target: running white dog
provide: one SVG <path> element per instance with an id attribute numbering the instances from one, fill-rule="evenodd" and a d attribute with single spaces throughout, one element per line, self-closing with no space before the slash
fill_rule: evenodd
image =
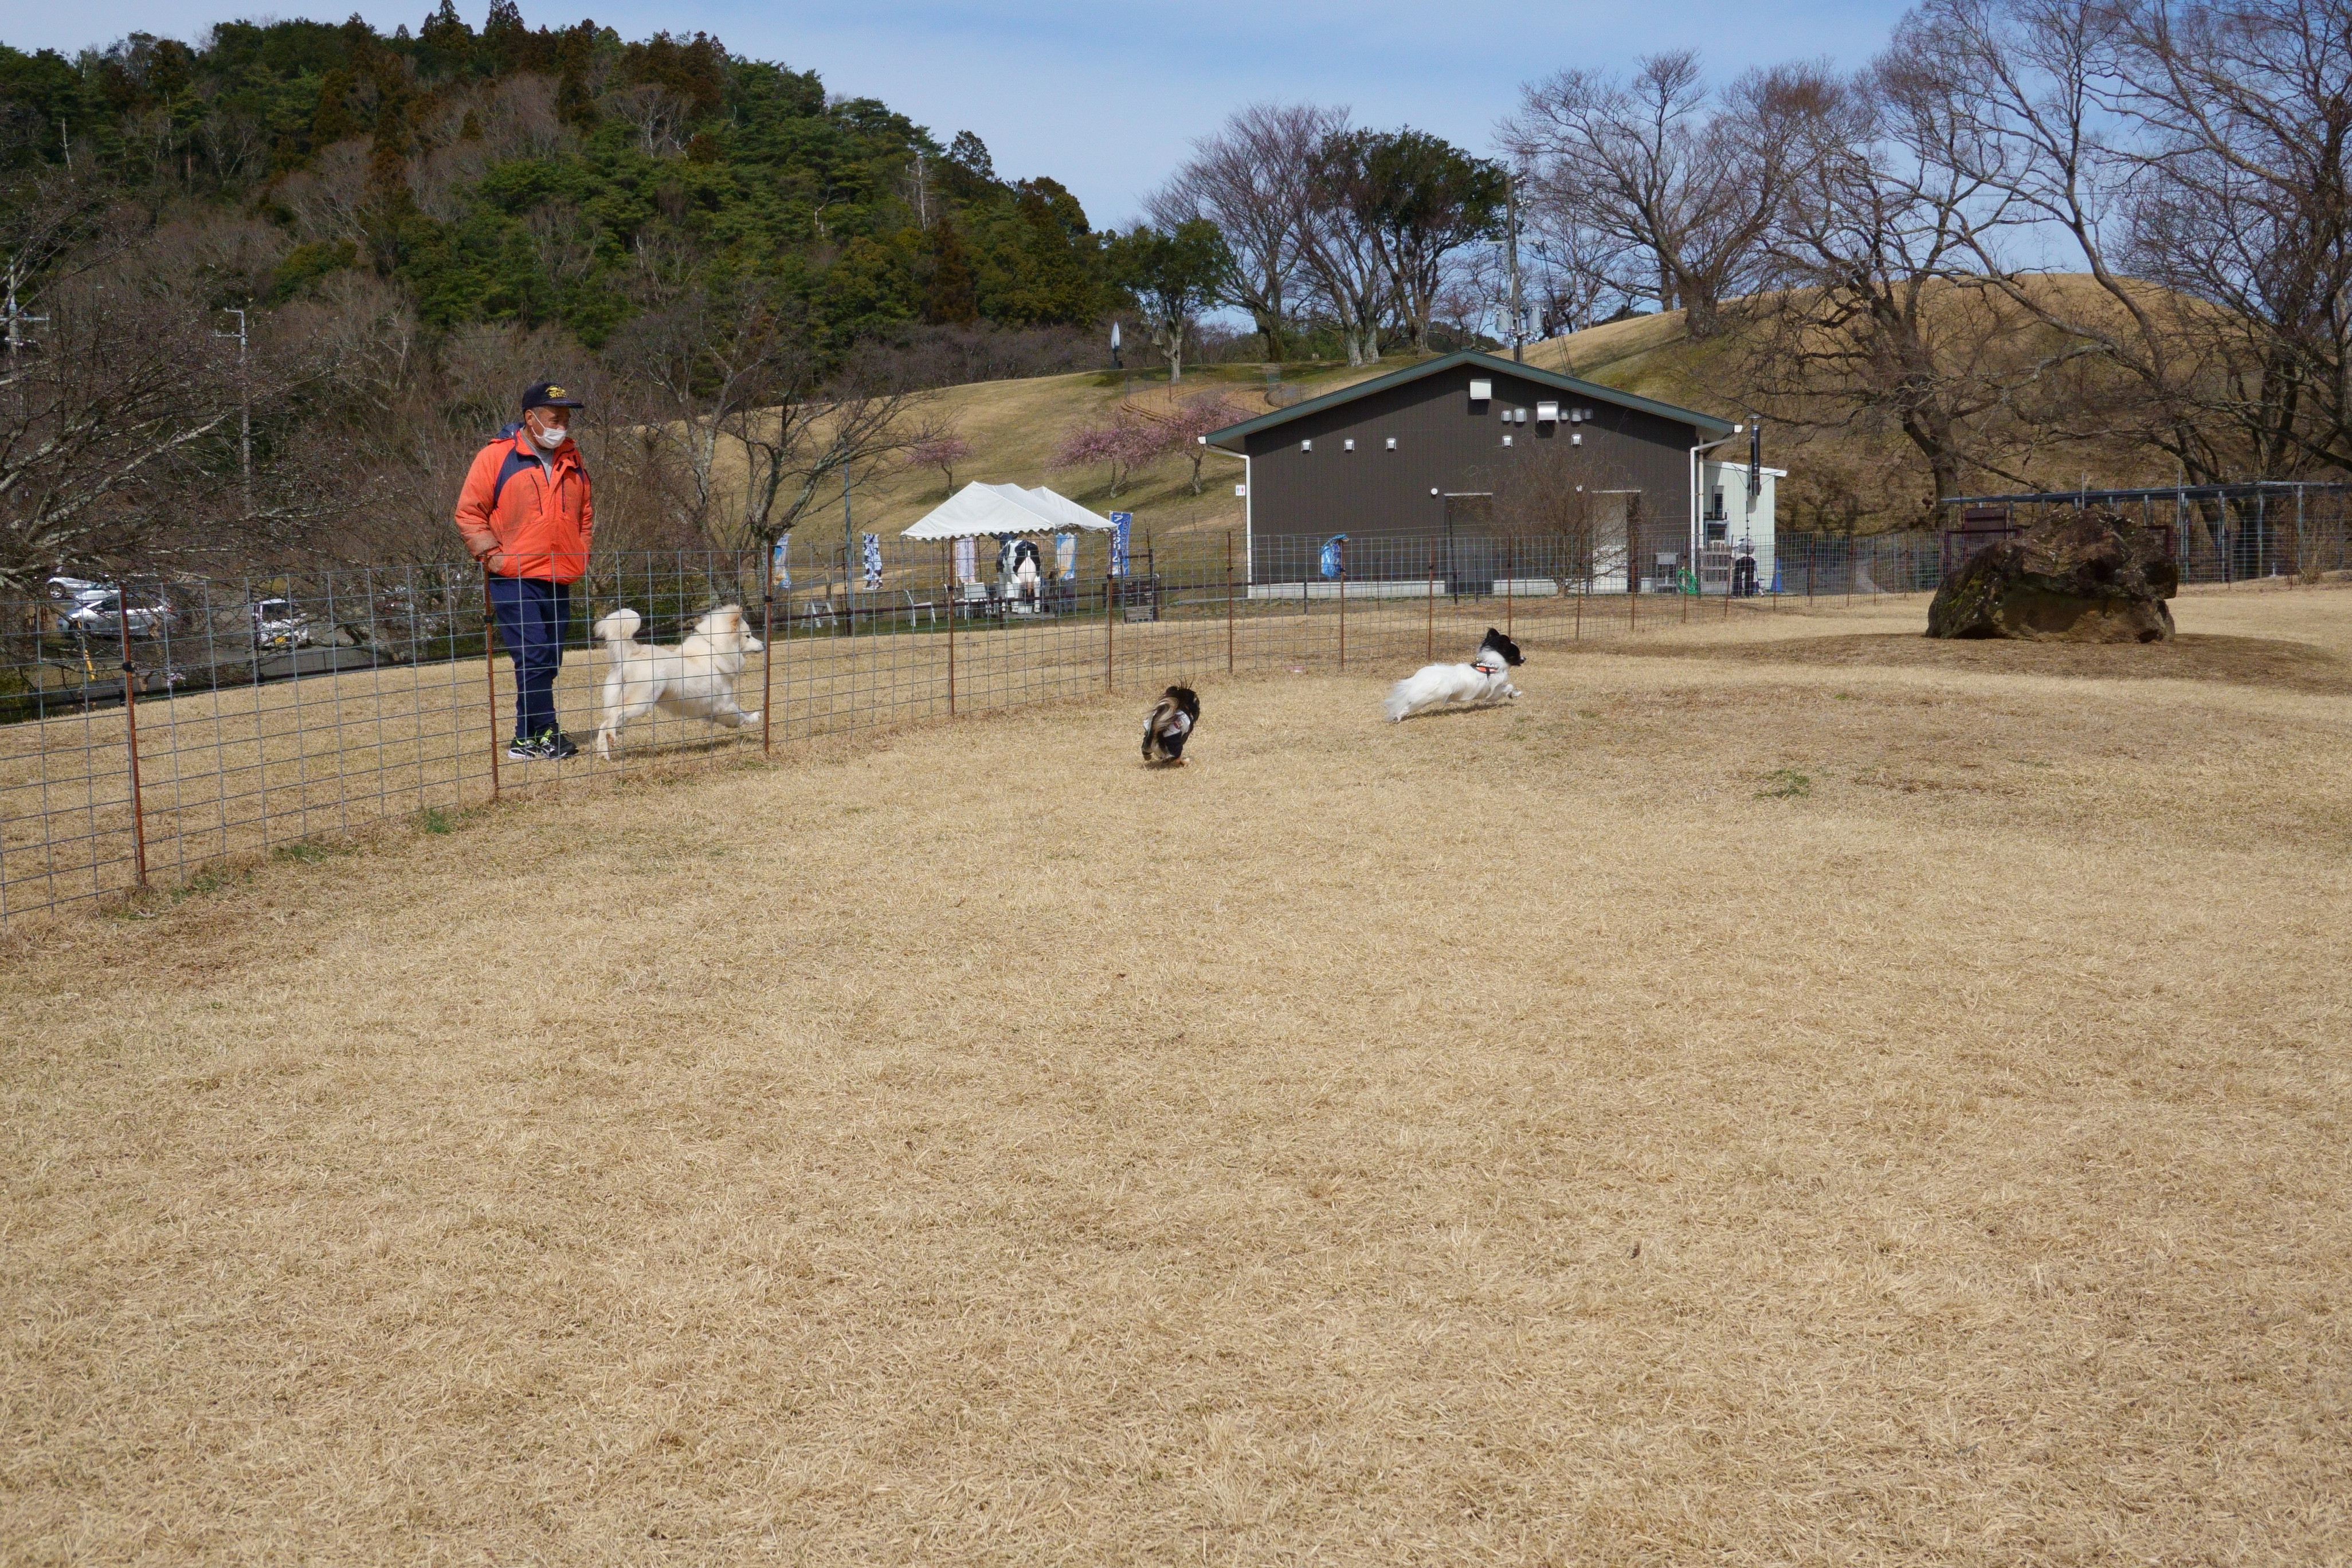
<path id="1" fill-rule="evenodd" d="M 1516 643 L 1491 626 L 1472 662 L 1465 664 L 1429 665 L 1396 683 L 1385 701 L 1383 710 L 1393 721 L 1438 708 L 1456 705 L 1479 707 L 1514 700 L 1521 693 L 1508 679 L 1508 670 L 1525 662 Z"/>
<path id="2" fill-rule="evenodd" d="M 620 727 L 661 705 L 737 730 L 759 722 L 761 712 L 742 710 L 735 700 L 733 680 L 744 668 L 748 653 L 763 650 L 763 642 L 748 631 L 740 606 L 726 605 L 703 615 L 677 647 L 649 646 L 635 641 L 643 618 L 632 609 L 620 608 L 595 622 L 594 632 L 606 645 L 612 662 L 603 690 L 603 720 L 594 740 L 597 755 L 609 761 Z"/>

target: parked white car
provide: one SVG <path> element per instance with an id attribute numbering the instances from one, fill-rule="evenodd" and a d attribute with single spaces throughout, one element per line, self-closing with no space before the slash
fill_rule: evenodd
<path id="1" fill-rule="evenodd" d="M 258 648 L 287 649 L 309 646 L 312 635 L 309 618 L 284 598 L 271 597 L 254 602 L 252 612 L 255 640 Z"/>

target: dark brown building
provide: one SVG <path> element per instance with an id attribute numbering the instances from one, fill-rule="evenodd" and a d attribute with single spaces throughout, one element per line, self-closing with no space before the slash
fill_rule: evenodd
<path id="1" fill-rule="evenodd" d="M 1206 442 L 1244 458 L 1252 583 L 1299 582 L 1317 574 L 1318 552 L 1326 541 L 1345 533 L 1348 576 L 1358 581 L 1419 577 L 1432 557 L 1458 589 L 1493 583 L 1507 552 L 1542 552 L 1546 544 L 1496 521 L 1494 499 L 1528 464 L 1591 492 L 1597 516 L 1579 574 L 1590 572 L 1601 587 L 1638 587 L 1645 578 L 1665 585 L 1691 546 L 1694 447 L 1718 444 L 1736 428 L 1722 419 L 1478 353 L 1462 351 L 1210 434 Z"/>

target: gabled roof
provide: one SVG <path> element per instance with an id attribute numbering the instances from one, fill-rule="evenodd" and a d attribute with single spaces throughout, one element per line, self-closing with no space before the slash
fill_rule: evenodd
<path id="1" fill-rule="evenodd" d="M 1633 395 L 1610 387 L 1475 351 L 1460 351 L 1340 389 L 1298 405 L 1212 432 L 1205 438 L 1207 444 L 1237 452 L 1245 437 L 1307 415 L 1465 365 L 1528 381 L 1583 397 L 1687 424 L 1710 436 L 1730 436 L 1733 424 L 1696 411 Z"/>

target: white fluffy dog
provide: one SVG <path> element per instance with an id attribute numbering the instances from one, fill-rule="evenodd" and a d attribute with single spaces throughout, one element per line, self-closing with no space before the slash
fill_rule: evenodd
<path id="1" fill-rule="evenodd" d="M 1491 626 L 1472 662 L 1462 664 L 1433 664 L 1397 682 L 1385 700 L 1384 709 L 1391 721 L 1401 721 L 1410 716 L 1446 706 L 1480 707 L 1514 700 L 1521 693 L 1508 679 L 1508 670 L 1525 662 L 1516 643 Z"/>
<path id="2" fill-rule="evenodd" d="M 632 609 L 620 608 L 595 622 L 594 634 L 605 643 L 612 661 L 603 689 L 603 719 L 594 741 L 597 755 L 609 761 L 620 727 L 661 705 L 737 730 L 759 722 L 761 712 L 741 710 L 735 699 L 732 681 L 742 672 L 749 653 L 763 650 L 763 642 L 748 631 L 740 606 L 726 605 L 703 615 L 679 646 L 673 647 L 640 644 L 635 640 L 643 618 Z"/>

